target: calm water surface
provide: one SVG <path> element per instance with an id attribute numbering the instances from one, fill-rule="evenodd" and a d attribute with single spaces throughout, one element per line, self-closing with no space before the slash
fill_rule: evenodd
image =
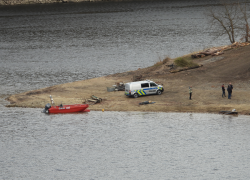
<path id="1" fill-rule="evenodd" d="M 80 114 L 52 115 L 47 115 L 40 113 L 41 109 L 4 108 L 7 103 L 4 99 L 7 95 L 64 83 L 147 67 L 162 59 L 166 56 L 176 57 L 208 47 L 228 44 L 227 38 L 214 39 L 214 33 L 210 29 L 205 16 L 206 6 L 216 5 L 217 1 L 201 1 L 196 0 L 184 1 L 179 1 L 116 3 L 85 3 L 0 7 L 0 158 L 0 179 L 131 179 L 250 179 L 249 160 L 250 154 L 249 133 L 250 125 L 249 116 L 240 116 L 236 117 L 206 114 L 170 113 L 112 112 L 93 112 Z"/>
<path id="2" fill-rule="evenodd" d="M 91 112 L 87 114 L 61 115 L 43 115 L 40 110 L 20 109 L 14 109 L 5 112 L 1 112 L 2 116 L 0 123 L 0 144 L 1 148 L 0 159 L 1 179 L 233 179 L 240 179 L 244 180 L 250 178 L 250 145 L 249 141 L 250 135 L 250 120 L 244 116 L 237 117 L 208 114 L 166 113 L 115 112 Z"/>

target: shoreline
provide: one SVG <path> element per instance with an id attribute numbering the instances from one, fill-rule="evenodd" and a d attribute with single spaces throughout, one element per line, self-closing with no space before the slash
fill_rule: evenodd
<path id="1" fill-rule="evenodd" d="M 241 115 L 250 115 L 250 85 L 249 81 L 250 75 L 248 68 L 250 64 L 247 59 L 250 55 L 250 46 L 246 46 L 228 50 L 216 61 L 211 61 L 212 56 L 207 56 L 202 58 L 194 59 L 199 65 L 204 65 L 194 69 L 187 69 L 183 71 L 172 73 L 166 63 L 159 62 L 150 67 L 96 78 L 57 85 L 41 89 L 26 92 L 9 96 L 6 100 L 11 103 L 5 107 L 18 107 L 43 108 L 50 100 L 49 96 L 52 95 L 56 105 L 63 104 L 78 104 L 84 103 L 85 99 L 89 99 L 92 94 L 104 100 L 100 103 L 90 105 L 89 109 L 93 111 L 119 111 L 164 112 L 178 112 L 201 113 L 219 113 L 219 111 L 230 111 L 234 108 Z M 143 79 L 149 79 L 158 83 L 163 84 L 165 91 L 160 95 L 143 96 L 138 98 L 129 98 L 124 95 L 124 91 L 111 92 L 107 92 L 107 87 L 111 87 L 115 84 L 121 82 L 131 82 L 132 77 L 139 74 L 142 75 Z M 233 83 L 234 87 L 232 99 L 221 98 L 221 85 L 229 82 Z M 188 86 L 193 86 L 193 93 L 192 100 L 189 100 Z M 154 104 L 138 105 L 141 102 L 150 100 L 156 103 Z"/>

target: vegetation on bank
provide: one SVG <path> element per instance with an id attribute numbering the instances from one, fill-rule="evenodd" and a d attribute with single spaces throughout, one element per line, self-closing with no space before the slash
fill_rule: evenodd
<path id="1" fill-rule="evenodd" d="M 174 60 L 175 65 L 179 66 L 180 67 L 193 67 L 198 66 L 198 64 L 193 62 L 191 58 L 191 57 L 186 56 L 184 57 L 179 57 Z"/>
<path id="2" fill-rule="evenodd" d="M 174 59 L 172 59 L 172 60 L 168 57 L 165 57 L 162 61 L 161 59 L 152 66 L 154 67 L 158 67 L 165 64 L 170 63 L 168 62 L 172 61 L 174 65 L 180 67 L 193 67 L 198 66 L 198 64 L 194 62 L 193 61 L 193 57 L 192 59 L 191 55 L 186 55 L 184 56 L 178 57 Z"/>
<path id="3" fill-rule="evenodd" d="M 152 66 L 156 67 L 161 66 L 161 65 L 166 64 L 170 61 L 170 58 L 169 57 L 165 57 L 162 61 L 161 59 Z"/>

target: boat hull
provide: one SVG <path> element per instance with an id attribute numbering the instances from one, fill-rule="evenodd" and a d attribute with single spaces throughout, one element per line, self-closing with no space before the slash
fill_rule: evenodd
<path id="1" fill-rule="evenodd" d="M 52 107 L 48 109 L 48 113 L 67 113 L 82 112 L 89 112 L 89 110 L 85 108 L 87 108 L 90 106 L 87 104 L 73 104 L 75 105 L 70 105 L 56 106 L 52 106 Z"/>

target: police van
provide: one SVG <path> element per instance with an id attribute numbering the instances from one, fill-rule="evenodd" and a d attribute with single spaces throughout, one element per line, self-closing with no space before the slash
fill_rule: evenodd
<path id="1" fill-rule="evenodd" d="M 149 80 L 144 80 L 146 81 L 141 81 L 126 83 L 125 86 L 125 95 L 127 96 L 131 96 L 135 98 L 146 95 L 155 94 L 161 95 L 164 90 L 163 86 L 161 85 L 159 85 L 154 82 Z"/>

